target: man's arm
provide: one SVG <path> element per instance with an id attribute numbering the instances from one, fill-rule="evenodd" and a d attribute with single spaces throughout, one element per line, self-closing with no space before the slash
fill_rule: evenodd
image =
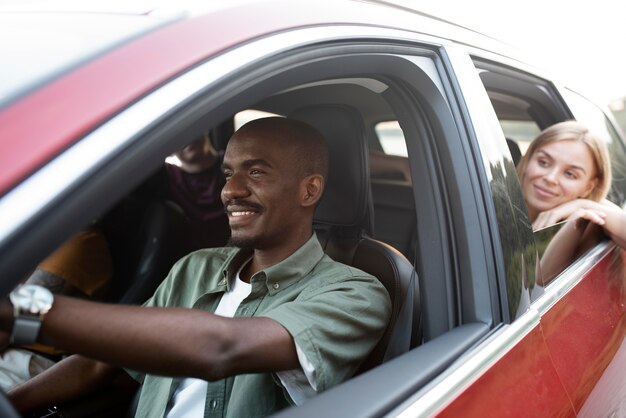
<path id="1" fill-rule="evenodd" d="M 121 367 L 158 375 L 195 377 L 207 380 L 215 380 L 236 374 L 284 370 L 297 368 L 299 364 L 293 340 L 287 330 L 270 318 L 225 318 L 198 310 L 175 308 L 151 308 L 101 304 L 65 297 L 57 296 L 53 307 L 44 319 L 38 341 L 71 352 Z M 12 323 L 11 319 L 4 318 L 3 323 Z"/>

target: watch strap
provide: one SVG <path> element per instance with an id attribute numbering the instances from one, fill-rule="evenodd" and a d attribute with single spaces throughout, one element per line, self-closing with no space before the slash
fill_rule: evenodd
<path id="1" fill-rule="evenodd" d="M 37 339 L 41 325 L 41 319 L 38 317 L 28 317 L 20 316 L 15 319 L 11 337 L 12 344 L 17 345 L 33 344 Z"/>

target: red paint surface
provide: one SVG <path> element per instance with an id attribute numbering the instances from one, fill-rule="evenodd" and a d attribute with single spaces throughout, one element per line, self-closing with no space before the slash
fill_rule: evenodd
<path id="1" fill-rule="evenodd" d="M 625 255 L 624 251 L 615 250 L 594 267 L 578 285 L 545 314 L 542 320 L 542 328 L 547 345 L 552 355 L 553 362 L 560 377 L 571 398 L 576 411 L 580 410 L 600 380 L 608 366 L 620 350 L 626 350 L 624 343 L 626 331 Z M 626 399 L 626 364 L 622 364 L 624 380 L 622 384 L 612 390 L 614 399 Z M 597 416 L 602 416 L 601 411 L 597 411 Z"/>
<path id="2" fill-rule="evenodd" d="M 391 22 L 399 23 L 413 18 L 411 14 L 398 14 L 397 10 L 358 3 L 342 3 L 334 6 L 331 20 L 327 10 L 314 2 L 275 1 L 261 4 L 248 4 L 177 22 L 146 35 L 89 62 L 12 104 L 0 112 L 0 195 L 5 193 L 33 171 L 99 125 L 139 98 L 178 74 L 226 49 L 267 34 L 301 26 L 338 23 L 387 24 Z"/>
<path id="3" fill-rule="evenodd" d="M 579 413 L 585 417 L 612 416 L 626 416 L 626 307 L 626 252 L 616 249 L 605 257 L 587 273 L 581 282 L 544 314 L 539 327 L 535 329 L 441 412 L 439 417 L 569 417 Z"/>
<path id="4" fill-rule="evenodd" d="M 575 417 L 570 401 L 553 366 L 547 347 L 544 342 L 540 329 L 537 327 L 528 334 L 510 351 L 440 413 L 438 417 L 470 418 L 499 417 Z"/>

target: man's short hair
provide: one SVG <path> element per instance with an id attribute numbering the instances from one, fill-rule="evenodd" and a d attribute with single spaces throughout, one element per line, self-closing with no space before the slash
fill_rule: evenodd
<path id="1" fill-rule="evenodd" d="M 291 145 L 285 151 L 292 153 L 286 157 L 291 159 L 303 177 L 314 174 L 320 174 L 326 179 L 328 175 L 329 157 L 328 146 L 322 134 L 314 127 L 304 122 L 292 119 L 280 117 L 268 117 L 266 118 L 256 119 L 247 123 L 238 130 L 239 133 L 244 133 L 249 130 L 254 130 L 254 132 L 265 132 L 271 135 L 280 135 L 280 139 Z"/>

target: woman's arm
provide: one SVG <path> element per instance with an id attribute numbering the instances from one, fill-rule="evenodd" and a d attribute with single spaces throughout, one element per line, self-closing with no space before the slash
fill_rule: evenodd
<path id="1" fill-rule="evenodd" d="M 533 223 L 534 230 L 549 226 L 564 220 L 585 219 L 602 227 L 605 233 L 620 247 L 626 249 L 626 211 L 608 200 L 597 202 L 586 199 L 577 199 L 558 206 L 548 211 L 541 212 Z"/>

